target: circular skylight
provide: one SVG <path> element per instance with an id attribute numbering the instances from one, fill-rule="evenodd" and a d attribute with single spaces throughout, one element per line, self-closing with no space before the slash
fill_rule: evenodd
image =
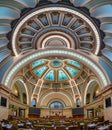
<path id="1" fill-rule="evenodd" d="M 62 61 L 58 59 L 55 59 L 51 61 L 50 64 L 52 67 L 59 67 L 63 65 Z"/>

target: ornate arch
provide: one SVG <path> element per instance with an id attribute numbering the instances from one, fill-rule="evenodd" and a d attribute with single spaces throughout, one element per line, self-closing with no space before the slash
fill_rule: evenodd
<path id="1" fill-rule="evenodd" d="M 86 87 L 84 94 L 84 105 L 86 105 L 86 97 L 88 89 L 91 83 L 95 81 L 98 83 L 100 88 L 101 88 L 101 87 L 97 79 L 93 79 L 89 81 Z"/>
<path id="2" fill-rule="evenodd" d="M 57 55 L 57 56 L 59 55 L 68 56 L 72 58 L 74 58 L 81 62 L 87 66 L 91 69 L 92 66 L 92 69 L 97 76 L 98 74 L 98 78 L 99 78 L 102 85 L 102 87 L 107 86 L 109 84 L 109 80 L 106 74 L 103 69 L 103 68 L 100 67 L 96 61 L 96 64 L 94 60 L 94 62 L 90 59 L 91 58 L 86 56 L 86 58 L 83 53 L 83 55 L 79 52 L 78 51 L 76 52 L 77 51 L 73 52 L 64 50 L 62 51 L 63 50 L 58 50 L 54 49 L 56 50 L 45 50 L 41 52 L 39 52 L 33 53 L 26 57 L 26 55 L 24 60 L 24 58 L 18 61 L 18 62 L 20 62 L 15 65 L 11 67 L 10 68 L 8 72 L 7 70 L 7 72 L 3 78 L 3 79 L 2 83 L 5 84 L 6 87 L 10 82 L 10 80 L 14 77 L 14 73 L 15 75 L 19 69 L 20 69 L 24 66 L 32 61 L 32 60 L 36 58 L 36 59 L 42 56 L 46 56 L 44 57 L 51 55 L 51 54 L 53 55 Z"/>
<path id="3" fill-rule="evenodd" d="M 41 100 L 40 98 L 40 104 L 39 102 L 40 106 L 47 106 L 49 102 L 53 99 L 54 99 L 54 101 L 57 97 L 58 96 L 60 100 L 62 100 L 64 102 L 67 107 L 73 107 L 73 104 L 69 96 L 61 92 L 49 92 L 51 93 L 47 93 Z M 54 97 L 55 98 L 53 98 L 53 97 Z"/>
<path id="4" fill-rule="evenodd" d="M 11 88 L 10 88 L 12 91 L 13 84 L 17 81 L 21 82 L 23 85 L 22 87 L 24 87 L 26 93 L 27 99 L 27 104 L 29 104 L 29 94 L 28 89 L 24 81 L 22 81 L 24 80 L 20 78 L 22 77 L 18 77 L 14 79 L 11 85 Z"/>

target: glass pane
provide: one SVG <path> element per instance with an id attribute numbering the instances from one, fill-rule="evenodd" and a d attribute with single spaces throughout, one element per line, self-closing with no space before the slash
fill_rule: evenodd
<path id="1" fill-rule="evenodd" d="M 32 68 L 33 68 L 40 65 L 45 63 L 46 61 L 42 59 L 40 60 L 39 60 L 32 62 Z"/>
<path id="2" fill-rule="evenodd" d="M 34 73 L 38 76 L 41 77 L 46 70 L 48 68 L 45 66 L 42 67 L 35 70 L 34 69 Z"/>
<path id="3" fill-rule="evenodd" d="M 62 109 L 63 108 L 63 104 L 57 101 L 56 101 L 52 103 L 51 102 L 50 107 L 52 109 Z"/>
<path id="4" fill-rule="evenodd" d="M 50 70 L 45 77 L 46 80 L 54 80 L 54 70 Z"/>
<path id="5" fill-rule="evenodd" d="M 35 107 L 36 107 L 36 99 L 33 99 L 32 102 L 32 106 Z"/>
<path id="6" fill-rule="evenodd" d="M 72 77 L 76 76 L 78 72 L 79 71 L 71 67 L 69 67 L 67 65 L 66 69 Z"/>
<path id="7" fill-rule="evenodd" d="M 72 60 L 67 60 L 67 64 L 68 63 L 75 66 L 79 68 L 81 67 L 81 64 L 79 62 Z"/>
<path id="8" fill-rule="evenodd" d="M 77 107 L 80 107 L 81 104 L 80 99 L 77 99 L 76 101 Z"/>
<path id="9" fill-rule="evenodd" d="M 64 70 L 59 70 L 58 73 L 58 80 L 64 80 L 68 79 L 68 76 L 62 71 Z"/>
<path id="10" fill-rule="evenodd" d="M 58 67 L 62 66 L 62 61 L 58 59 L 54 59 L 56 60 L 52 60 L 50 63 L 51 66 L 54 67 Z"/>

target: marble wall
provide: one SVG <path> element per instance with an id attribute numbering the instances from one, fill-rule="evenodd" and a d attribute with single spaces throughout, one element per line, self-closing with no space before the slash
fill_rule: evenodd
<path id="1" fill-rule="evenodd" d="M 9 118 L 8 117 L 8 108 L 7 108 L 0 106 L 0 120 L 5 119 Z"/>
<path id="2" fill-rule="evenodd" d="M 104 111 L 104 120 L 110 120 L 108 121 L 112 122 L 112 107 L 108 107 L 110 108 L 105 108 Z"/>
<path id="3" fill-rule="evenodd" d="M 2 85 L 0 84 L 0 103 L 2 99 L 1 98 L 2 97 L 6 99 L 6 105 L 5 103 L 6 107 L 3 106 L 3 103 L 2 105 L 0 104 L 1 105 L 0 108 L 0 120 L 5 119 L 9 118 L 8 117 L 9 111 L 8 107 L 9 101 L 8 97 L 9 97 L 10 90 Z M 4 102 L 4 101 L 3 100 L 3 102 Z"/>

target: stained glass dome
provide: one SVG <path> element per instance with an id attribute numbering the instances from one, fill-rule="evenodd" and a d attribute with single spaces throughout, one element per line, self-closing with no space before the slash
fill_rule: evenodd
<path id="1" fill-rule="evenodd" d="M 81 65 L 80 62 L 74 60 L 68 59 L 60 59 L 56 57 L 57 58 L 43 59 L 39 59 L 35 61 L 34 60 L 31 64 L 31 70 L 34 75 L 38 78 L 41 78 L 47 81 L 55 82 L 66 81 L 70 79 L 71 78 L 75 78 L 76 74 L 77 76 L 79 72 L 80 74 L 81 69 Z"/>

